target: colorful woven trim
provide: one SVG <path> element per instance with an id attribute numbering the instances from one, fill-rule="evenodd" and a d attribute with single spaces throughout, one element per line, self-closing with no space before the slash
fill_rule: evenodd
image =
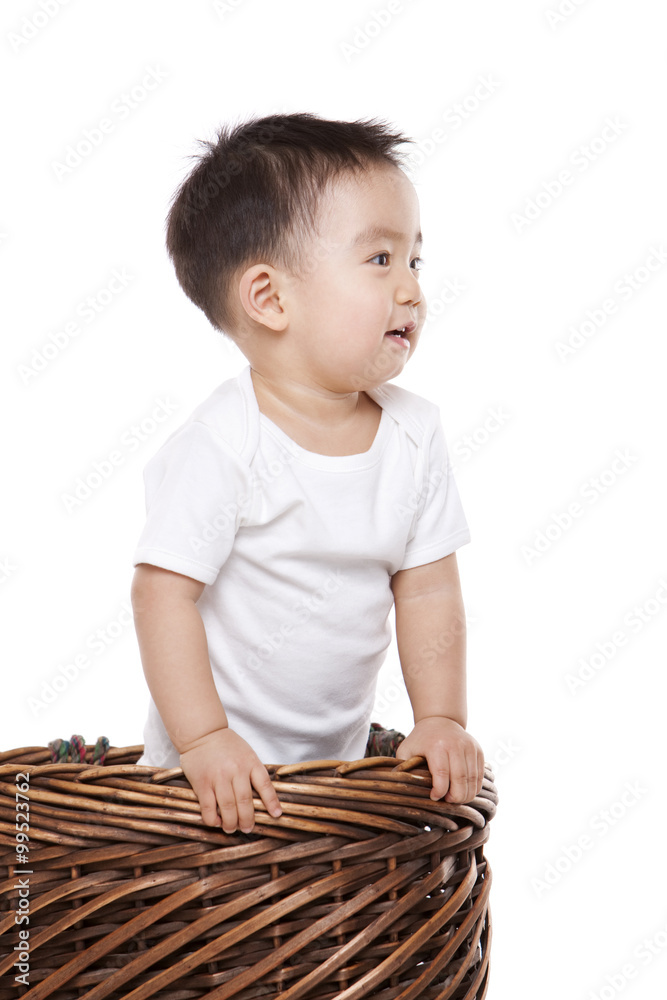
<path id="1" fill-rule="evenodd" d="M 92 755 L 92 760 L 86 761 L 86 745 L 84 737 L 78 734 L 73 734 L 69 741 L 60 739 L 51 740 L 48 744 L 52 763 L 70 762 L 75 763 L 88 763 L 103 765 L 110 745 L 109 739 L 104 736 L 98 737 Z M 395 756 L 397 748 L 406 736 L 395 730 L 389 730 L 376 723 L 371 724 L 365 755 L 365 757 L 383 756 L 388 757 Z"/>
<path id="2" fill-rule="evenodd" d="M 83 736 L 75 734 L 68 740 L 56 739 L 47 743 L 53 763 L 68 763 L 68 755 L 71 763 L 86 763 L 86 744 Z M 103 765 L 110 745 L 109 738 L 102 736 L 97 739 L 91 759 L 88 763 Z"/>
<path id="3" fill-rule="evenodd" d="M 372 722 L 366 748 L 365 757 L 373 757 L 378 756 L 395 757 L 397 748 L 405 738 L 403 734 L 395 730 L 389 730 L 376 723 Z"/>

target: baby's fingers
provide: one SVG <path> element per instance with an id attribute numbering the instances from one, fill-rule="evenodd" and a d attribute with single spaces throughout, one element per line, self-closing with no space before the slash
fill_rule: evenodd
<path id="1" fill-rule="evenodd" d="M 216 797 L 212 788 L 204 792 L 199 792 L 195 789 L 197 793 L 199 802 L 201 815 L 203 824 L 209 826 L 215 826 L 219 827 L 221 824 L 220 818 L 218 813 Z"/>
<path id="2" fill-rule="evenodd" d="M 479 795 L 482 789 L 485 775 L 485 762 L 484 753 L 481 747 L 478 744 L 476 753 L 477 771 L 477 784 L 475 792 L 475 796 Z"/>
<path id="3" fill-rule="evenodd" d="M 250 833 L 255 823 L 255 818 L 253 800 L 253 795 L 249 777 L 246 775 L 235 778 L 233 785 L 238 826 L 242 833 Z"/>
<path id="4" fill-rule="evenodd" d="M 473 782 L 467 768 L 467 763 L 465 757 L 461 758 L 450 759 L 450 767 L 451 765 L 449 790 L 445 796 L 445 801 L 455 803 L 464 803 L 470 801 L 475 795 L 476 776 Z"/>
<path id="5" fill-rule="evenodd" d="M 450 786 L 444 800 L 455 803 L 462 803 L 471 802 L 477 795 L 483 779 L 483 755 L 477 753 L 475 746 L 468 746 L 464 749 L 460 749 L 455 753 L 450 753 Z M 479 757 L 481 757 L 481 779 L 479 772 L 480 762 Z"/>
<path id="6" fill-rule="evenodd" d="M 445 753 L 440 752 L 436 755 L 431 753 L 427 758 L 427 762 L 432 778 L 431 799 L 438 800 L 444 797 L 451 789 L 450 757 Z"/>
<path id="7" fill-rule="evenodd" d="M 271 816 L 278 818 L 282 813 L 282 809 L 277 795 L 265 767 L 261 765 L 253 769 L 251 776 L 252 783 L 265 807 Z"/>
<path id="8" fill-rule="evenodd" d="M 236 831 L 238 824 L 238 815 L 235 791 L 230 781 L 221 781 L 216 786 L 216 795 L 218 807 L 220 812 L 222 829 L 227 834 L 231 834 Z"/>

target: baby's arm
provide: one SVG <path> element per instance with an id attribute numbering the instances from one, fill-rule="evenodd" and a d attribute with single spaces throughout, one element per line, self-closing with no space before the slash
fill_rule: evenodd
<path id="1" fill-rule="evenodd" d="M 465 649 L 465 617 L 455 552 L 435 562 L 397 572 L 390 580 L 395 602 L 396 633 L 400 662 L 415 720 L 415 727 L 398 748 L 397 757 L 404 759 L 418 755 L 425 756 L 433 778 L 432 798 L 455 802 L 470 802 L 481 790 L 484 773 L 484 753 L 477 742 L 465 729 L 467 719 Z"/>
<path id="2" fill-rule="evenodd" d="M 205 585 L 189 577 L 141 562 L 136 568 L 131 593 L 135 626 L 144 671 L 151 694 L 170 739 L 180 754 L 180 765 L 198 798 L 204 824 L 221 827 L 227 834 L 238 828 L 249 833 L 254 824 L 253 786 L 271 815 L 280 816 L 281 808 L 265 767 L 247 742 L 230 728 L 213 680 L 204 625 L 196 603 Z M 221 823 L 218 819 L 216 803 L 220 811 Z"/>

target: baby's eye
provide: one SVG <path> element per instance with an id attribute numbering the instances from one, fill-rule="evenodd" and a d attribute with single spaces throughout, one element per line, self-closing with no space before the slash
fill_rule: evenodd
<path id="1" fill-rule="evenodd" d="M 418 257 L 413 259 L 410 266 L 415 270 L 420 270 L 424 264 L 424 260 L 420 257 Z M 388 252 L 381 252 L 376 255 L 372 258 L 370 262 L 376 261 L 380 258 L 387 258 L 387 264 L 391 254 Z"/>
<path id="2" fill-rule="evenodd" d="M 381 257 L 387 258 L 391 257 L 390 256 L 389 252 L 381 252 L 376 255 L 372 258 L 370 262 L 372 262 L 376 260 Z"/>

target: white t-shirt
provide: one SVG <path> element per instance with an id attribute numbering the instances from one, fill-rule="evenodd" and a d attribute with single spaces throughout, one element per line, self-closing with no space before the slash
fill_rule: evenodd
<path id="1" fill-rule="evenodd" d="M 238 375 L 223 382 L 165 442 L 144 469 L 147 517 L 132 563 L 147 563 L 186 575 L 206 584 L 197 604 L 204 623 L 214 681 L 232 729 L 245 738 L 266 765 L 318 759 L 357 759 L 364 756 L 378 675 L 392 637 L 389 615 L 394 601 L 389 578 L 398 571 L 438 560 L 471 540 L 450 464 L 437 405 L 391 382 L 366 392 L 383 408 L 378 431 L 369 451 L 348 456 L 326 456 L 302 449 L 258 408 L 249 363 Z M 179 756 L 150 697 L 141 765 L 179 767 Z"/>

